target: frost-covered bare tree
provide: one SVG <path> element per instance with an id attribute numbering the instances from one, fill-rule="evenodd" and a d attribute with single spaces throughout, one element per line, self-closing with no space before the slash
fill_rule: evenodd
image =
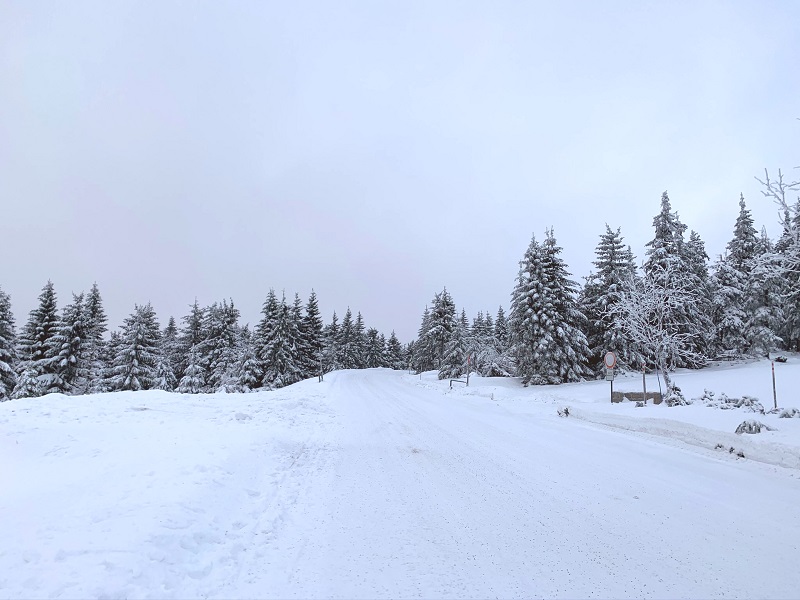
<path id="1" fill-rule="evenodd" d="M 670 316 L 677 310 L 696 310 L 700 300 L 693 290 L 684 286 L 674 284 L 679 275 L 670 263 L 655 266 L 641 278 L 631 277 L 625 282 L 617 302 L 611 307 L 610 312 L 617 326 L 636 349 L 663 374 L 667 392 L 666 400 L 670 405 L 684 402 L 679 390 L 668 375 L 668 370 L 675 365 L 696 363 L 704 357 L 696 355 L 696 336 L 705 335 L 702 330 L 688 330 Z"/>
<path id="2" fill-rule="evenodd" d="M 800 348 L 800 179 L 790 180 L 785 179 L 782 171 L 778 170 L 777 180 L 770 178 L 769 171 L 765 169 L 764 179 L 756 178 L 763 186 L 762 194 L 776 204 L 779 209 L 780 219 L 783 229 L 782 237 L 775 247 L 777 255 L 771 266 L 779 271 L 773 274 L 772 279 L 781 281 L 780 306 L 784 325 L 779 332 L 785 347 L 796 350 Z"/>

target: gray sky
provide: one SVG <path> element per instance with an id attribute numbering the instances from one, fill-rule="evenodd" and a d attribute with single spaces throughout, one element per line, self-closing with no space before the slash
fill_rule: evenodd
<path id="1" fill-rule="evenodd" d="M 685 224 L 699 232 L 713 258 L 730 238 L 742 191 L 757 221 L 774 237 L 779 231 L 776 208 L 761 196 L 754 175 L 799 164 L 800 2 L 371 2 L 0 2 L 0 235 L 3 251 L 0 286 L 11 295 L 18 322 L 23 323 L 48 277 L 55 283 L 61 305 L 97 280 L 114 328 L 137 303 L 152 302 L 162 321 L 183 315 L 196 296 L 202 305 L 230 296 L 252 324 L 270 287 L 306 298 L 314 286 L 326 321 L 350 305 L 371 325 L 407 341 L 415 335 L 424 306 L 444 284 L 470 315 L 508 303 L 518 264 L 532 236 L 552 227 L 577 280 L 588 274 L 603 225 L 620 226 L 640 262 L 665 188 Z"/>

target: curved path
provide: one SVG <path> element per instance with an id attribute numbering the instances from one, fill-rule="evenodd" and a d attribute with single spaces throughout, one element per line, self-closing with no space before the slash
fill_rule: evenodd
<path id="1" fill-rule="evenodd" d="M 322 448 L 318 473 L 291 511 L 292 524 L 274 544 L 271 568 L 254 573 L 248 595 L 340 597 L 795 597 L 800 587 L 797 559 L 800 554 L 800 483 L 794 473 L 685 449 L 567 419 L 516 415 L 487 399 L 445 395 L 402 373 L 375 370 L 332 373 L 328 399 L 339 424 L 316 440 Z"/>

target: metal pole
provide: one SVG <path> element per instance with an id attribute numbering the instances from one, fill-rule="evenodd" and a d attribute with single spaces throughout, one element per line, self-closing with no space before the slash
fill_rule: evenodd
<path id="1" fill-rule="evenodd" d="M 773 390 L 774 408 L 777 409 L 777 404 L 776 387 L 775 374 L 774 361 L 772 361 L 772 378 Z"/>
<path id="2" fill-rule="evenodd" d="M 612 370 L 612 375 L 610 381 L 610 390 L 611 396 L 610 399 L 612 404 L 613 402 L 613 372 Z"/>

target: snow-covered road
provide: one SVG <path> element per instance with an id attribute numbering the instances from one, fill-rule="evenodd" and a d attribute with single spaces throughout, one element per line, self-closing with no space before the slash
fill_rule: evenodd
<path id="1" fill-rule="evenodd" d="M 799 589 L 800 479 L 796 470 L 774 467 L 572 419 L 559 419 L 552 408 L 518 410 L 485 397 L 445 394 L 410 375 L 384 370 L 338 372 L 276 393 L 184 399 L 188 406 L 176 409 L 179 396 L 127 394 L 114 399 L 124 419 L 98 415 L 96 400 L 55 398 L 84 420 L 70 428 L 66 419 L 47 420 L 34 400 L 18 405 L 30 412 L 11 416 L 7 406 L 0 415 L 4 460 L 12 456 L 7 473 L 20 489 L 0 492 L 0 596 L 245 597 L 796 597 Z M 124 448 L 114 424 L 144 442 Z M 82 467 L 96 475 L 77 485 L 69 475 Z M 179 414 L 170 420 L 157 412 L 168 409 Z M 86 438 L 74 435 L 83 426 Z"/>

